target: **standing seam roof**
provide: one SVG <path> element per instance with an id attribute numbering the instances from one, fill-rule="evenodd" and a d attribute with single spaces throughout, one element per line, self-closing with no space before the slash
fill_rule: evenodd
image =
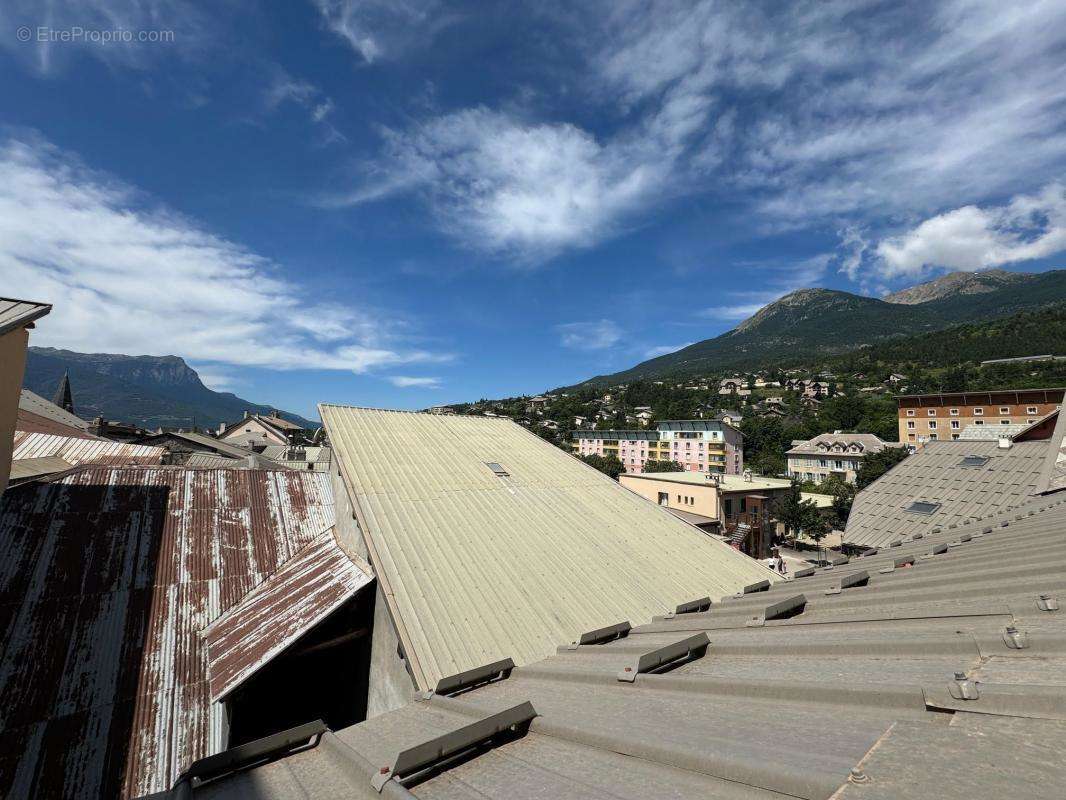
<path id="1" fill-rule="evenodd" d="M 380 582 L 418 686 L 431 689 L 439 678 L 509 655 L 520 665 L 545 656 L 559 641 L 626 617 L 650 617 L 696 597 L 732 595 L 746 584 L 775 576 L 760 564 L 690 526 L 507 419 L 401 412 L 323 405 L 319 408 Z M 509 474 L 498 478 L 486 463 L 498 461 Z"/>
<path id="2" fill-rule="evenodd" d="M 115 465 L 159 465 L 165 452 L 162 448 L 115 442 L 105 439 L 72 437 L 36 432 L 17 431 L 14 435 L 13 459 L 37 458 L 51 456 L 57 456 L 74 465 L 86 464 Z"/>

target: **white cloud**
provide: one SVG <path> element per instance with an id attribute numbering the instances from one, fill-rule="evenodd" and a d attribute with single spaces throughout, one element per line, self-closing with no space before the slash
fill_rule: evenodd
<path id="1" fill-rule="evenodd" d="M 903 235 L 882 240 L 876 248 L 879 273 L 886 278 L 920 275 L 929 268 L 946 268 L 950 270 L 980 270 L 1050 256 L 1066 250 L 1066 187 L 1054 182 L 1035 195 L 1018 195 L 1004 206 L 992 207 L 965 206 L 931 217 Z"/>
<path id="2" fill-rule="evenodd" d="M 430 38 L 449 19 L 438 14 L 439 4 L 436 0 L 313 0 L 328 28 L 347 43 L 367 63 L 394 55 L 418 41 Z"/>
<path id="3" fill-rule="evenodd" d="M 622 329 L 613 321 L 605 319 L 595 321 L 577 322 L 557 325 L 556 330 L 560 337 L 560 342 L 563 346 L 574 349 L 589 351 L 607 349 L 618 343 L 624 336 Z"/>
<path id="4" fill-rule="evenodd" d="M 691 345 L 694 342 L 687 342 L 677 345 L 667 345 L 654 347 L 650 348 L 644 352 L 643 357 L 645 360 L 654 358 L 671 353 L 675 352 Z"/>
<path id="5" fill-rule="evenodd" d="M 148 210 L 143 197 L 105 174 L 91 172 L 75 158 L 38 139 L 24 136 L 0 142 L 0 284 L 22 297 L 54 303 L 54 309 L 33 334 L 35 344 L 65 347 L 79 351 L 180 355 L 192 361 L 282 369 L 310 368 L 359 372 L 402 364 L 439 362 L 448 356 L 407 347 L 388 320 L 370 311 L 309 300 L 303 289 L 280 276 L 278 265 L 240 245 L 213 234 L 195 222 L 165 209 Z"/>
<path id="6" fill-rule="evenodd" d="M 444 230 L 473 249 L 531 261 L 543 260 L 563 249 L 592 245 L 611 233 L 623 217 L 646 203 L 648 196 L 666 192 L 672 156 L 660 139 L 613 140 L 604 144 L 584 130 L 569 124 L 527 122 L 506 113 L 477 108 L 437 117 L 405 132 L 387 131 L 385 155 L 364 184 L 331 205 L 367 202 L 398 191 L 421 190 Z"/>
<path id="7" fill-rule="evenodd" d="M 441 388 L 441 379 L 436 377 L 423 377 L 401 376 L 390 376 L 386 379 L 395 386 L 401 388 L 413 388 L 436 389 Z"/>
<path id="8" fill-rule="evenodd" d="M 267 112 L 274 112 L 287 103 L 291 103 L 305 110 L 310 120 L 318 126 L 323 134 L 323 143 L 343 142 L 347 139 L 328 119 L 335 109 L 334 101 L 312 83 L 292 76 L 282 68 L 274 66 L 271 81 L 264 93 L 264 104 Z"/>

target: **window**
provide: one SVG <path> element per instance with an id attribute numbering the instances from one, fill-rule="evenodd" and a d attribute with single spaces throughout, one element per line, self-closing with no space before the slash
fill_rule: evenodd
<path id="1" fill-rule="evenodd" d="M 1026 410 L 1027 415 L 1028 414 L 1037 414 L 1039 409 L 1035 406 L 1028 406 Z"/>
<path id="2" fill-rule="evenodd" d="M 907 428 L 910 429 L 914 429 L 915 427 L 915 421 L 911 420 L 907 422 Z"/>
<path id="3" fill-rule="evenodd" d="M 1032 424 L 1037 421 L 1034 419 L 1027 419 L 1026 422 L 1028 424 Z"/>
<path id="4" fill-rule="evenodd" d="M 663 506 L 667 506 L 669 502 L 669 496 L 667 492 L 658 492 L 658 505 Z"/>
<path id="5" fill-rule="evenodd" d="M 820 459 L 819 462 L 819 466 L 825 468 L 829 467 L 828 466 L 828 460 L 826 459 Z"/>
<path id="6" fill-rule="evenodd" d="M 1009 414 L 1011 409 L 1007 406 L 1001 406 L 999 410 L 1000 415 Z"/>
<path id="7" fill-rule="evenodd" d="M 928 421 L 928 426 L 930 430 L 935 430 L 937 427 L 937 421 L 933 420 Z"/>
<path id="8" fill-rule="evenodd" d="M 985 424 L 983 420 L 975 420 L 973 424 L 977 426 L 981 426 Z"/>
<path id="9" fill-rule="evenodd" d="M 908 437 L 908 441 L 915 441 L 915 434 L 909 434 Z"/>
<path id="10" fill-rule="evenodd" d="M 981 407 L 975 407 L 973 410 L 973 415 L 976 416 L 982 416 L 984 412 L 983 408 Z"/>
<path id="11" fill-rule="evenodd" d="M 948 413 L 952 416 L 959 416 L 959 409 L 957 408 L 951 408 Z"/>
<path id="12" fill-rule="evenodd" d="M 908 409 L 906 412 L 906 416 L 911 417 L 915 416 L 915 410 L 913 409 Z"/>
<path id="13" fill-rule="evenodd" d="M 934 409 L 928 409 L 927 411 L 927 415 L 931 417 L 936 416 L 936 410 Z"/>
<path id="14" fill-rule="evenodd" d="M 954 433 L 951 436 L 952 440 L 955 441 L 959 439 L 960 438 L 960 434 Z"/>
<path id="15" fill-rule="evenodd" d="M 950 425 L 952 429 L 959 429 L 960 427 L 960 422 L 957 420 L 951 420 L 951 421 Z"/>
<path id="16" fill-rule="evenodd" d="M 929 439 L 934 441 L 938 439 L 938 435 L 935 433 L 930 433 L 928 437 Z"/>
<path id="17" fill-rule="evenodd" d="M 959 462 L 958 466 L 965 468 L 975 468 L 983 466 L 991 459 L 987 456 L 973 455 L 967 455 Z"/>
<path id="18" fill-rule="evenodd" d="M 500 477 L 509 476 L 509 474 L 499 463 L 495 462 L 485 462 L 487 467 L 495 474 Z"/>
<path id="19" fill-rule="evenodd" d="M 1003 425 L 1009 425 L 1010 423 L 1010 419 L 1006 418 L 1000 420 L 1000 424 Z"/>
<path id="20" fill-rule="evenodd" d="M 940 503 L 924 501 L 913 501 L 907 508 L 903 509 L 908 512 L 926 515 L 930 515 L 936 512 L 940 507 Z"/>

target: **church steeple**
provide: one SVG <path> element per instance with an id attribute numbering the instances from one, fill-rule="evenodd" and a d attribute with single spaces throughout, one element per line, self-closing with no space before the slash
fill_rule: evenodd
<path id="1" fill-rule="evenodd" d="M 69 413 L 74 414 L 74 406 L 69 378 L 69 372 L 65 371 L 56 393 L 53 401 L 55 405 L 59 406 Z"/>

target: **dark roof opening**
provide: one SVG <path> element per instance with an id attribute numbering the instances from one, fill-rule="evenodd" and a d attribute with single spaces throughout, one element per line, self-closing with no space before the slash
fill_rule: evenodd
<path id="1" fill-rule="evenodd" d="M 499 463 L 495 462 L 486 462 L 486 466 L 488 466 L 496 475 L 500 477 L 504 477 L 509 476 L 509 472 L 502 467 Z"/>
<path id="2" fill-rule="evenodd" d="M 968 468 L 974 468 L 983 466 L 989 462 L 990 457 L 977 455 L 966 455 L 960 462 L 958 466 Z"/>
<path id="3" fill-rule="evenodd" d="M 906 511 L 926 515 L 930 515 L 934 513 L 939 509 L 941 504 L 927 501 L 914 501 L 912 504 L 904 509 Z"/>

